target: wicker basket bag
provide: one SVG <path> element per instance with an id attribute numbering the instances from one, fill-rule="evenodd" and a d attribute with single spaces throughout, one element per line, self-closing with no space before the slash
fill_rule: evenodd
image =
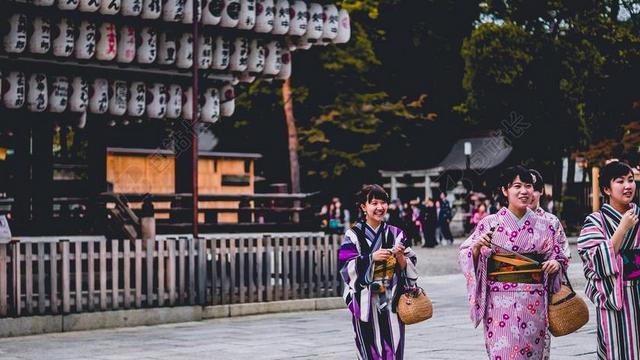
<path id="1" fill-rule="evenodd" d="M 397 312 L 400 319 L 404 324 L 408 325 L 420 322 L 431 318 L 433 314 L 433 306 L 431 301 L 422 288 L 415 286 L 417 287 L 407 287 L 404 292 L 400 297 L 397 306 Z"/>
<path id="2" fill-rule="evenodd" d="M 550 296 L 548 308 L 548 313 L 549 329 L 552 335 L 556 337 L 567 335 L 576 331 L 586 324 L 589 320 L 589 313 L 588 308 L 584 300 L 574 291 L 568 278 L 565 271 L 564 273 L 567 285 L 563 284 L 558 292 Z"/>

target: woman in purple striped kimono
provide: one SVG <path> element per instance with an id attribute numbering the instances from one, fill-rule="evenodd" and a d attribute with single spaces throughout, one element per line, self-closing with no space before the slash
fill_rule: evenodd
<path id="1" fill-rule="evenodd" d="M 364 215 L 362 220 L 346 232 L 343 242 L 339 251 L 339 259 L 341 263 L 341 275 L 345 283 L 344 299 L 351 313 L 356 345 L 359 359 L 365 360 L 382 360 L 403 359 L 404 347 L 404 325 L 399 319 L 396 312 L 397 299 L 401 293 L 405 284 L 413 285 L 417 279 L 416 256 L 407 243 L 407 239 L 400 229 L 383 222 L 389 203 L 389 196 L 380 185 L 364 185 L 358 195 L 358 206 Z"/>
<path id="2" fill-rule="evenodd" d="M 460 246 L 459 261 L 466 280 L 472 321 L 476 327 L 483 321 L 486 349 L 491 360 L 524 359 L 547 359 L 550 340 L 548 333 L 547 308 L 548 289 L 558 290 L 560 286 L 559 270 L 567 267 L 568 262 L 562 250 L 564 238 L 557 233 L 554 226 L 546 219 L 537 215 L 529 207 L 533 190 L 533 180 L 527 168 L 517 166 L 506 169 L 501 180 L 501 190 L 509 206 L 482 219 L 471 236 Z"/>
<path id="3" fill-rule="evenodd" d="M 598 359 L 621 360 L 640 360 L 640 234 L 638 220 L 640 213 L 640 208 L 632 202 L 636 192 L 633 170 L 626 164 L 615 161 L 606 165 L 602 170 L 600 177 L 600 186 L 608 201 L 600 210 L 589 215 L 586 219 L 578 240 L 578 252 L 583 262 L 583 268 L 587 282 L 585 293 L 596 306 L 597 330 L 597 349 Z"/>

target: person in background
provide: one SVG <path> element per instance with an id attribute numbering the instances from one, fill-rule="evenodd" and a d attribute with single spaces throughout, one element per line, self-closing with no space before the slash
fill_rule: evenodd
<path id="1" fill-rule="evenodd" d="M 449 244 L 453 244 L 454 240 L 450 228 L 450 223 L 452 219 L 452 211 L 450 203 L 445 192 L 441 192 L 440 197 L 440 206 L 442 215 L 442 219 L 440 222 L 440 227 L 441 233 L 445 240 L 449 242 Z"/>
<path id="2" fill-rule="evenodd" d="M 437 245 L 436 235 L 437 219 L 436 209 L 435 204 L 432 198 L 429 198 L 425 200 L 421 209 L 421 218 L 423 235 L 425 240 L 423 247 L 432 248 Z"/>
<path id="3" fill-rule="evenodd" d="M 479 224 L 482 219 L 488 215 L 485 204 L 481 203 L 477 208 L 473 215 L 471 219 L 471 224 L 473 228 Z"/>

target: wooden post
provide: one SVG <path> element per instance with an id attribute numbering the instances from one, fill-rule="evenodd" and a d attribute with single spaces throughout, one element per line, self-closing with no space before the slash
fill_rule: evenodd
<path id="1" fill-rule="evenodd" d="M 78 241 L 74 243 L 75 245 L 74 257 L 75 273 L 75 312 L 81 312 L 83 307 L 82 302 L 82 242 Z"/>
<path id="2" fill-rule="evenodd" d="M 8 276 L 7 271 L 7 247 L 8 247 L 6 243 L 1 243 L 0 246 L 0 316 L 6 316 L 8 308 L 7 295 L 8 280 L 7 277 Z"/>
<path id="3" fill-rule="evenodd" d="M 62 250 L 62 274 L 61 278 L 62 284 L 62 310 L 64 314 L 68 314 L 70 311 L 70 303 L 71 299 L 70 294 L 70 283 L 71 279 L 70 274 L 70 260 L 69 241 L 70 240 L 66 239 L 61 240 Z"/>
<path id="4" fill-rule="evenodd" d="M 592 174 L 591 178 L 592 182 L 592 211 L 595 212 L 599 210 L 601 206 L 600 201 L 600 183 L 599 185 L 600 167 L 592 167 Z"/>

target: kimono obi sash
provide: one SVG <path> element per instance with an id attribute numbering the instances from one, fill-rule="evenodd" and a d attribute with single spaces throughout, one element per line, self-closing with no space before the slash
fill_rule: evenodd
<path id="1" fill-rule="evenodd" d="M 379 289 L 378 292 L 384 292 L 384 288 L 389 286 L 394 275 L 397 262 L 395 256 L 390 256 L 384 261 L 377 261 L 374 263 L 373 282 L 382 285 L 373 287 Z"/>
<path id="2" fill-rule="evenodd" d="M 622 250 L 620 253 L 623 263 L 623 279 L 626 281 L 640 280 L 640 249 L 630 249 L 626 250 Z"/>
<path id="3" fill-rule="evenodd" d="M 543 283 L 543 276 L 540 264 L 544 261 L 543 255 L 532 253 L 523 255 L 539 262 L 537 264 L 511 254 L 494 254 L 488 260 L 488 279 L 499 282 L 514 283 L 539 284 Z"/>

